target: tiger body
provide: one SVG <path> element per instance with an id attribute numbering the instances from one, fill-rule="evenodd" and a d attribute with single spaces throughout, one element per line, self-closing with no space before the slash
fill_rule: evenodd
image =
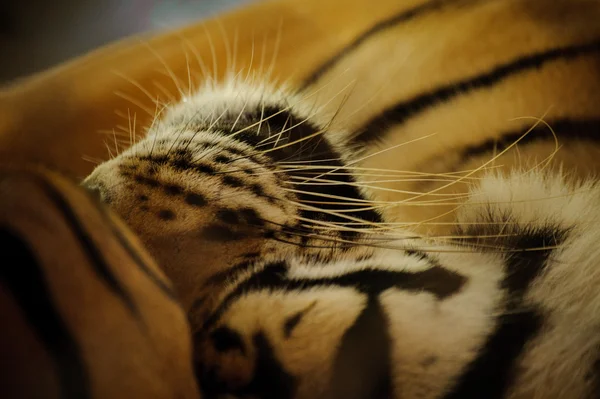
<path id="1" fill-rule="evenodd" d="M 600 3 L 594 1 L 466 0 L 462 1 L 406 1 L 396 15 L 370 29 L 299 84 L 287 86 L 248 74 L 241 65 L 221 83 L 210 82 L 157 117 L 145 138 L 97 168 L 84 182 L 118 213 L 136 233 L 173 283 L 193 331 L 197 378 L 205 397 L 319 398 L 594 398 L 600 393 L 598 261 L 600 189 L 596 183 L 600 97 Z"/>
<path id="2" fill-rule="evenodd" d="M 467 192 L 469 184 L 482 173 L 468 173 L 479 168 L 508 170 L 546 165 L 551 156 L 550 168 L 562 165 L 564 171 L 583 177 L 597 172 L 596 147 L 590 148 L 598 136 L 597 106 L 599 98 L 598 62 L 600 29 L 597 24 L 599 10 L 597 1 L 554 2 L 536 1 L 465 1 L 408 2 L 407 9 L 376 25 L 334 58 L 336 62 L 324 64 L 304 81 L 305 90 L 311 90 L 328 103 L 325 108 L 330 116 L 336 114 L 331 127 L 349 132 L 351 137 L 341 137 L 341 143 L 350 151 L 361 151 L 357 165 L 364 168 L 365 173 L 356 172 L 356 177 L 368 185 L 375 199 L 397 203 L 382 209 L 387 220 L 403 223 L 448 222 L 454 220 L 452 195 Z M 407 173 L 406 181 L 381 182 L 385 176 L 370 176 L 367 168 L 380 169 L 387 165 Z M 421 223 L 417 228 L 430 234 L 449 232 L 438 225 L 427 226 Z M 452 204 L 422 206 L 419 202 L 441 200 L 445 193 Z M 456 183 L 444 179 L 449 173 L 466 177 Z M 564 148 L 557 152 L 552 130 L 558 135 L 558 144 Z M 408 176 L 412 172 L 423 176 Z"/>
<path id="3" fill-rule="evenodd" d="M 0 313 L 3 325 L 0 334 L 0 393 L 3 398 L 113 398 L 199 398 L 197 385 L 193 377 L 188 324 L 184 313 L 176 300 L 170 283 L 135 237 L 116 216 L 103 207 L 74 182 L 42 167 L 11 166 L 0 171 L 0 215 L 3 259 L 0 286 Z"/>

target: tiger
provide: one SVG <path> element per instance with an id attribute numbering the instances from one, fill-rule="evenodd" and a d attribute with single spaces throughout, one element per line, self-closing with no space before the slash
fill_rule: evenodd
<path id="1" fill-rule="evenodd" d="M 597 180 L 600 89 L 600 3 L 594 0 L 407 0 L 398 5 L 398 12 L 370 27 L 295 85 L 278 76 L 252 74 L 248 65 L 230 69 L 223 80 L 211 79 L 158 112 L 144 137 L 97 167 L 81 184 L 122 217 L 171 280 L 192 330 L 195 374 L 204 397 L 308 399 L 313 398 L 596 398 L 600 391 L 599 278 L 600 190 Z"/>
<path id="2" fill-rule="evenodd" d="M 191 343 L 187 318 L 176 298 L 171 284 L 127 227 L 111 212 L 69 178 L 41 165 L 10 165 L 0 169 L 0 213 L 3 262 L 0 271 L 0 313 L 2 321 L 0 332 L 1 371 L 0 376 L 0 396 L 8 399 L 15 398 L 112 398 L 200 398 L 192 366 Z"/>

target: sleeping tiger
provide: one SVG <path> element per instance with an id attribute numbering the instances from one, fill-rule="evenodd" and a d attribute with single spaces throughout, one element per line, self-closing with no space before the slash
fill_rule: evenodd
<path id="1" fill-rule="evenodd" d="M 592 398 L 600 395 L 600 274 L 595 271 L 600 257 L 600 189 L 597 184 L 600 85 L 600 4 L 596 0 L 434 0 L 404 2 L 395 14 L 373 26 L 295 85 L 249 73 L 249 66 L 237 65 L 222 82 L 210 80 L 160 113 L 143 139 L 96 168 L 82 184 L 121 216 L 144 243 L 173 284 L 193 333 L 195 373 L 204 397 L 274 398 Z"/>

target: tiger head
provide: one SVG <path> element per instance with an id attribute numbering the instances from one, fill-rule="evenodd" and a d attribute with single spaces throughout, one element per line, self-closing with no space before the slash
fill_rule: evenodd
<path id="1" fill-rule="evenodd" d="M 116 157 L 98 166 L 84 182 L 85 186 L 94 191 L 118 213 L 139 236 L 175 284 L 184 306 L 189 310 L 207 299 L 207 285 L 223 283 L 250 266 L 254 260 L 306 252 L 324 259 L 334 251 L 350 248 L 360 237 L 360 228 L 379 221 L 379 215 L 368 206 L 344 166 L 339 153 L 324 135 L 326 128 L 300 106 L 288 102 L 295 96 L 272 90 L 227 85 L 208 89 L 170 109 L 163 119 L 150 128 L 146 137 Z"/>

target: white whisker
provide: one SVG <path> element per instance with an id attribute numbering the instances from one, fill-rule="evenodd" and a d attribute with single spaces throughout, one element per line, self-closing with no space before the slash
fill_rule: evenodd
<path id="1" fill-rule="evenodd" d="M 120 97 L 125 100 L 136 106 L 147 113 L 149 116 L 153 116 L 152 111 L 152 110 L 143 104 L 139 101 L 128 95 L 124 93 L 119 91 L 115 91 L 114 94 L 119 97 Z"/>

